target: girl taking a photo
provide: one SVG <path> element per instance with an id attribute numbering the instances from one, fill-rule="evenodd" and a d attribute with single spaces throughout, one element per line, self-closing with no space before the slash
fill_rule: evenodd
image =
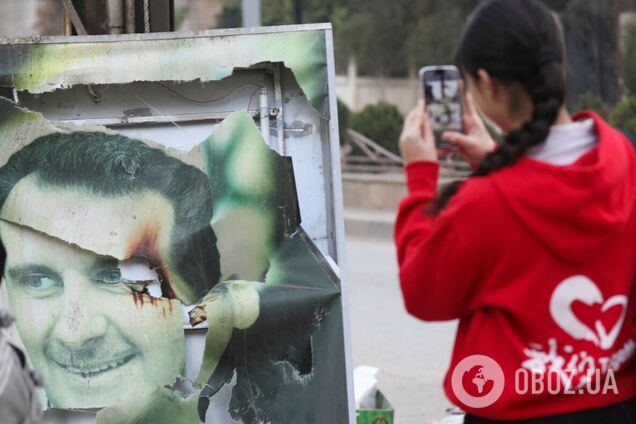
<path id="1" fill-rule="evenodd" d="M 437 192 L 439 166 L 434 137 L 422 102 L 407 116 L 400 142 L 410 192 L 400 205 L 395 231 L 403 297 L 408 312 L 425 321 L 460 319 L 453 352 L 444 387 L 449 399 L 467 411 L 466 423 L 516 422 L 533 423 L 636 423 L 636 324 L 634 280 L 636 273 L 636 155 L 626 137 L 591 110 L 570 116 L 564 106 L 566 88 L 564 47 L 560 27 L 551 12 L 537 0 L 493 0 L 482 3 L 467 20 L 456 58 L 464 79 L 464 134 L 446 132 L 443 136 L 473 165 L 473 176 L 459 184 L 452 184 Z M 476 109 L 502 129 L 506 137 L 498 147 L 489 135 Z"/>

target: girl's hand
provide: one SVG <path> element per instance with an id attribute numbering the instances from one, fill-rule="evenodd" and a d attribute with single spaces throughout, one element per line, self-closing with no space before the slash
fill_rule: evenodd
<path id="1" fill-rule="evenodd" d="M 452 131 L 447 131 L 442 134 L 442 139 L 456 146 L 460 154 L 473 166 L 480 162 L 485 156 L 496 148 L 496 144 L 490 135 L 483 122 L 476 110 L 473 99 L 470 93 L 465 93 L 463 97 L 463 104 L 464 108 L 463 121 L 464 127 L 466 134 Z"/>
<path id="2" fill-rule="evenodd" d="M 438 156 L 433 133 L 428 121 L 424 103 L 421 99 L 415 108 L 410 111 L 405 120 L 399 143 L 401 154 L 406 164 L 418 161 L 427 161 L 438 162 Z"/>

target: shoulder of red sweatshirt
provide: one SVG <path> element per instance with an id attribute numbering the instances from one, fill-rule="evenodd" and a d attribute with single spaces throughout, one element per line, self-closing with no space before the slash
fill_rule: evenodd
<path id="1" fill-rule="evenodd" d="M 599 145 L 570 165 L 554 165 L 524 157 L 516 163 L 490 175 L 466 180 L 444 210 L 434 218 L 425 212 L 435 198 L 439 170 L 438 163 L 418 162 L 406 166 L 409 193 L 400 205 L 395 230 L 402 293 L 408 313 L 425 320 L 460 319 L 451 365 L 445 384 L 447 395 L 466 410 L 491 419 L 523 419 L 600 407 L 636 396 L 636 368 L 634 357 L 636 333 L 633 282 L 636 271 L 636 161 L 633 149 L 625 137 L 593 112 L 586 111 L 575 115 L 575 119 L 593 118 Z M 485 355 L 495 360 L 501 367 L 508 383 L 497 401 L 485 408 L 473 408 L 460 400 L 452 386 L 452 372 L 462 360 L 473 355 Z M 618 394 L 520 394 L 515 388 L 515 373 L 531 372 L 537 375 L 557 373 L 566 385 L 564 373 L 574 368 L 571 384 L 583 384 L 586 370 L 597 369 L 606 376 L 610 369 L 620 387 Z"/>

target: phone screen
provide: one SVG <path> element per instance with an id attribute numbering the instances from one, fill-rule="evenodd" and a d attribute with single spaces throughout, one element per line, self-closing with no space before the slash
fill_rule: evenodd
<path id="1" fill-rule="evenodd" d="M 453 66 L 440 66 L 438 67 L 425 67 L 420 71 L 424 93 L 424 99 L 426 104 L 430 122 L 438 145 L 443 145 L 441 138 L 441 133 L 445 131 L 463 131 L 462 110 L 462 101 L 460 87 L 460 75 L 458 70 Z"/>

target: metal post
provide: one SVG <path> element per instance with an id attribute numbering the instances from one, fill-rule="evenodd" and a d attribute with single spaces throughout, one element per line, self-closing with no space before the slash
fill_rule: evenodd
<path id="1" fill-rule="evenodd" d="M 68 17 L 72 23 L 75 28 L 76 32 L 80 35 L 87 35 L 87 32 L 71 0 L 62 0 L 62 5 L 63 5 Z"/>
<path id="2" fill-rule="evenodd" d="M 108 0 L 108 29 L 110 34 L 121 34 L 125 32 L 124 5 L 122 0 Z"/>
<path id="3" fill-rule="evenodd" d="M 256 27 L 261 26 L 261 0 L 242 0 L 242 19 L 243 27 Z"/>
<path id="4" fill-rule="evenodd" d="M 276 121 L 275 125 L 277 130 L 278 152 L 281 155 L 286 155 L 286 149 L 284 136 L 283 105 L 283 101 L 281 77 L 281 70 L 279 65 L 275 63 L 273 72 L 274 86 L 274 107 L 272 111 Z"/>
<path id="5" fill-rule="evenodd" d="M 63 35 L 66 36 L 71 36 L 72 34 L 72 24 L 68 13 L 64 8 L 62 12 L 63 16 Z"/>
<path id="6" fill-rule="evenodd" d="M 272 147 L 270 143 L 270 129 L 269 110 L 269 106 L 267 90 L 264 86 L 261 90 L 261 93 L 259 97 L 259 107 L 260 123 L 260 127 L 261 133 L 265 141 L 268 146 Z"/>
<path id="7" fill-rule="evenodd" d="M 125 13 L 126 33 L 133 34 L 135 33 L 135 0 L 125 0 Z"/>

